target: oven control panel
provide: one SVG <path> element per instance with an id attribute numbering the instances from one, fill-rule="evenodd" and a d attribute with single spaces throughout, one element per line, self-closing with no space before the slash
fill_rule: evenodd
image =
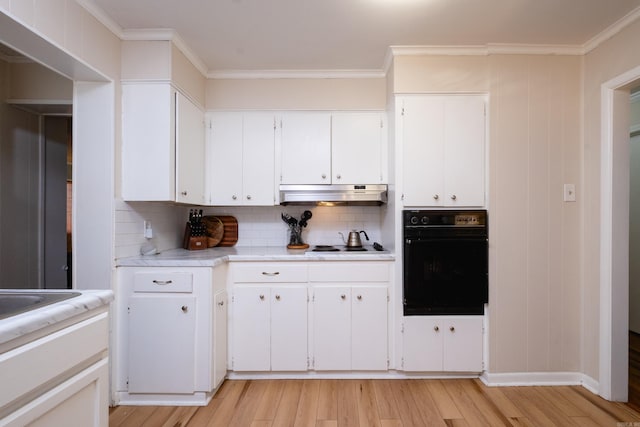
<path id="1" fill-rule="evenodd" d="M 403 214 L 403 223 L 404 227 L 426 227 L 430 228 L 441 227 L 485 227 L 487 213 L 483 210 L 455 211 L 411 210 L 405 210 Z"/>

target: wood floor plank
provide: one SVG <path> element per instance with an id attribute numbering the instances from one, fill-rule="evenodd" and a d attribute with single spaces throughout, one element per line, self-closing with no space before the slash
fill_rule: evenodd
<path id="1" fill-rule="evenodd" d="M 417 380 L 424 384 L 428 389 L 441 416 L 444 420 L 463 419 L 462 415 L 448 393 L 440 380 Z"/>
<path id="2" fill-rule="evenodd" d="M 600 396 L 596 395 L 581 387 L 574 387 L 572 390 L 590 402 L 593 406 L 598 408 L 602 411 L 607 413 L 614 418 L 623 421 L 640 421 L 640 414 L 628 405 L 618 402 L 609 402 Z"/>
<path id="3" fill-rule="evenodd" d="M 377 380 L 372 384 L 375 391 L 378 409 L 381 419 L 394 420 L 399 420 L 400 418 L 398 408 L 389 383 L 396 380 Z"/>
<path id="4" fill-rule="evenodd" d="M 403 427 L 403 426 L 402 422 L 398 419 L 381 419 L 381 427 Z"/>
<path id="5" fill-rule="evenodd" d="M 321 419 L 317 420 L 316 427 L 337 427 L 337 419 L 331 420 L 319 420 Z"/>
<path id="6" fill-rule="evenodd" d="M 527 387 L 512 387 L 505 391 L 505 394 L 515 405 L 519 407 L 526 416 L 527 419 L 530 420 L 533 425 L 543 427 L 554 427 L 558 425 L 548 416 L 550 411 L 543 411 L 538 406 L 533 403 L 532 396 L 529 392 L 532 390 L 527 390 Z M 566 421 L 563 425 L 570 425 L 570 421 Z"/>
<path id="7" fill-rule="evenodd" d="M 171 415 L 178 409 L 175 407 L 164 406 L 166 407 L 159 407 L 139 426 L 144 427 L 155 427 L 162 426 L 165 422 L 165 420 L 170 419 Z"/>
<path id="8" fill-rule="evenodd" d="M 287 427 L 292 426 L 295 419 L 303 381 L 301 380 L 283 380 L 284 386 L 281 397 L 272 426 L 275 427 Z"/>
<path id="9" fill-rule="evenodd" d="M 506 418 L 511 419 L 524 418 L 524 415 L 520 409 L 514 405 L 512 401 L 507 398 L 500 387 L 486 387 L 478 378 L 473 381 L 478 385 L 478 389 L 485 395 L 487 399 L 491 401 L 496 407 L 500 408 L 500 411 Z"/>
<path id="10" fill-rule="evenodd" d="M 371 380 L 358 380 L 356 384 L 357 404 L 359 425 L 362 427 L 381 427 L 380 416 L 378 409 L 374 388 Z"/>
<path id="11" fill-rule="evenodd" d="M 499 407 L 490 399 L 489 399 L 487 394 L 483 393 L 481 383 L 474 381 L 465 381 L 460 383 L 462 387 L 476 407 L 482 414 L 491 426 L 509 426 L 510 422 L 501 411 Z"/>
<path id="12" fill-rule="evenodd" d="M 238 402 L 246 391 L 248 385 L 248 381 L 241 380 L 239 381 L 235 381 L 231 388 L 227 392 L 224 398 L 220 399 L 220 404 L 215 412 L 208 421 L 207 427 L 228 427 L 235 413 Z"/>
<path id="13" fill-rule="evenodd" d="M 429 426 L 435 426 L 446 427 L 446 424 L 439 411 L 432 396 L 427 387 L 423 382 L 417 381 L 408 381 L 409 391 L 410 391 L 416 403 L 416 405 L 421 417 L 426 423 Z"/>
<path id="14" fill-rule="evenodd" d="M 556 387 L 534 387 L 533 389 L 537 391 L 540 396 L 549 404 L 554 406 L 564 414 L 569 417 L 573 417 L 577 418 L 586 416 L 583 410 L 569 401 L 558 391 Z"/>
<path id="15" fill-rule="evenodd" d="M 254 416 L 254 420 L 266 420 L 273 421 L 275 417 L 276 413 L 284 388 L 284 382 L 280 381 L 268 381 L 267 387 L 259 403 L 258 408 Z"/>
<path id="16" fill-rule="evenodd" d="M 355 380 L 342 380 L 338 382 L 337 389 L 337 423 L 338 427 L 351 427 L 359 425 L 356 388 L 357 384 Z"/>
<path id="17" fill-rule="evenodd" d="M 426 425 L 425 420 L 423 420 L 410 391 L 408 381 L 390 381 L 389 386 L 394 397 L 397 406 L 400 419 L 404 427 L 421 427 Z"/>
<path id="18" fill-rule="evenodd" d="M 181 406 L 176 409 L 171 415 L 170 417 L 165 420 L 161 427 L 183 427 L 187 426 L 189 422 L 195 414 L 198 411 L 199 407 L 187 406 Z"/>
<path id="19" fill-rule="evenodd" d="M 294 423 L 295 426 L 310 427 L 316 426 L 320 388 L 320 380 L 305 380 L 303 383 L 300 398 L 298 405 Z"/>
<path id="20" fill-rule="evenodd" d="M 484 416 L 480 410 L 476 407 L 471 398 L 463 387 L 463 382 L 451 379 L 443 380 L 442 381 L 446 391 L 451 397 L 455 404 L 458 408 L 469 426 L 486 426 L 490 425 L 488 421 Z"/>
<path id="21" fill-rule="evenodd" d="M 128 407 L 128 412 L 127 416 L 122 419 L 118 424 L 112 424 L 110 419 L 110 427 L 123 426 L 123 427 L 134 426 L 141 426 L 148 417 L 151 416 L 154 411 L 160 407 L 154 406 L 140 406 L 132 407 Z"/>
<path id="22" fill-rule="evenodd" d="M 571 418 L 576 426 L 585 427 L 601 427 L 597 423 L 590 418 L 585 416 L 577 416 L 575 417 L 571 417 Z"/>
<path id="23" fill-rule="evenodd" d="M 187 427 L 197 427 L 206 426 L 209 422 L 215 415 L 224 401 L 224 398 L 219 398 L 215 395 L 214 397 L 207 406 L 198 408 L 194 415 L 192 417 L 187 424 Z"/>
<path id="24" fill-rule="evenodd" d="M 258 409 L 261 400 L 268 386 L 268 382 L 257 380 L 259 381 L 249 381 L 245 390 L 238 402 L 233 416 L 230 421 L 230 425 L 247 426 L 251 424 L 251 422 L 255 420 L 255 415 Z"/>
<path id="25" fill-rule="evenodd" d="M 338 380 L 320 380 L 318 405 L 317 412 L 317 420 L 332 420 L 337 422 L 337 388 Z"/>
<path id="26" fill-rule="evenodd" d="M 616 425 L 617 422 L 628 421 L 623 419 L 618 419 L 610 413 L 609 409 L 604 409 L 598 406 L 594 405 L 589 396 L 583 396 L 579 391 L 580 387 L 559 386 L 557 389 L 565 398 L 582 410 L 586 416 L 590 418 L 599 425 Z"/>

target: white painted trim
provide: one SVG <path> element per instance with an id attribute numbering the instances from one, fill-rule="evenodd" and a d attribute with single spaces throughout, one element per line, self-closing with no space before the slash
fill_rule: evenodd
<path id="1" fill-rule="evenodd" d="M 487 386 L 537 386 L 580 385 L 587 385 L 591 387 L 596 383 L 593 379 L 581 373 L 575 372 L 525 372 L 503 373 L 491 373 L 485 372 L 480 376 L 480 380 Z"/>
<path id="2" fill-rule="evenodd" d="M 76 2 L 88 12 L 102 24 L 106 26 L 109 30 L 117 36 L 122 39 L 123 30 L 121 26 L 112 19 L 109 15 L 104 12 L 104 10 L 91 0 L 76 0 Z"/>
<path id="3" fill-rule="evenodd" d="M 640 6 L 633 10 L 588 41 L 583 46 L 583 53 L 585 54 L 590 52 L 596 48 L 602 43 L 616 35 L 626 27 L 640 18 Z"/>
<path id="4" fill-rule="evenodd" d="M 584 55 L 584 50 L 582 45 L 560 45 L 542 44 L 538 45 L 532 44 L 507 44 L 493 43 L 487 45 L 488 54 L 508 54 L 547 55 Z"/>
<path id="5" fill-rule="evenodd" d="M 613 241 L 613 223 L 615 216 L 613 200 L 614 192 L 614 169 L 628 167 L 628 163 L 624 165 L 614 164 L 614 91 L 631 83 L 636 80 L 640 79 L 640 65 L 602 84 L 601 89 L 601 163 L 600 234 L 600 325 L 599 352 L 599 394 L 607 400 L 619 400 L 619 396 L 627 396 L 627 382 L 619 383 L 614 373 L 617 367 L 627 367 L 627 347 L 616 345 L 612 338 L 623 333 L 626 337 L 627 331 L 620 331 L 615 335 L 613 328 L 625 323 L 624 319 L 619 319 L 619 310 L 614 310 L 614 304 L 622 298 L 622 293 L 629 290 L 624 283 L 618 283 L 613 279 L 617 275 L 613 258 L 614 248 L 617 253 L 628 253 L 628 246 Z M 627 310 L 623 310 L 624 314 L 628 316 Z M 629 159 L 620 159 L 625 162 Z"/>
<path id="6" fill-rule="evenodd" d="M 488 54 L 488 50 L 487 46 L 481 45 L 444 46 L 432 45 L 418 45 L 414 46 L 402 45 L 393 45 L 388 48 L 393 56 L 416 56 L 439 55 L 468 56 L 483 56 Z"/>

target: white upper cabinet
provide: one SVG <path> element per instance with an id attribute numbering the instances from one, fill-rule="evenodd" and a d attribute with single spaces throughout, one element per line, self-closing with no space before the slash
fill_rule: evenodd
<path id="1" fill-rule="evenodd" d="M 205 141 L 204 114 L 197 106 L 181 93 L 177 91 L 176 99 L 176 201 L 181 203 L 200 204 L 204 203 L 204 153 Z"/>
<path id="2" fill-rule="evenodd" d="M 204 200 L 204 115 L 201 110 L 180 93 L 169 83 L 129 83 L 122 85 L 122 198 L 127 201 L 175 201 L 187 203 L 201 204 Z"/>
<path id="3" fill-rule="evenodd" d="M 281 119 L 281 177 L 280 184 L 377 184 L 386 182 L 386 143 L 385 114 L 380 112 L 293 112 L 284 114 Z"/>
<path id="4" fill-rule="evenodd" d="M 479 207 L 485 205 L 485 142 L 486 128 L 485 95 L 416 95 L 399 97 L 398 102 L 400 115 L 403 168 L 403 206 L 414 206 Z"/>
<path id="5" fill-rule="evenodd" d="M 386 168 L 383 163 L 385 147 L 385 113 L 371 112 L 359 112 L 357 113 L 333 113 L 332 118 L 332 139 L 331 143 L 332 153 L 332 184 L 379 184 L 385 182 Z"/>
<path id="6" fill-rule="evenodd" d="M 207 169 L 208 204 L 224 206 L 241 205 L 275 205 L 275 161 L 274 157 L 275 125 L 275 116 L 270 113 L 254 113 L 224 112 L 222 113 L 209 113 L 207 117 L 208 128 Z"/>
<path id="7" fill-rule="evenodd" d="M 281 184 L 331 184 L 331 114 L 326 112 L 285 113 L 281 118 L 281 147 Z"/>

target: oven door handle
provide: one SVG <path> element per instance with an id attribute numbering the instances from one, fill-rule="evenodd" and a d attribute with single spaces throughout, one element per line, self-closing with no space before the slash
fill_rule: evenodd
<path id="1" fill-rule="evenodd" d="M 462 238 L 418 238 L 420 239 L 412 238 L 405 238 L 405 244 L 428 243 L 444 242 L 446 243 L 450 242 L 461 243 L 466 243 L 473 242 L 471 243 L 482 242 L 488 242 L 488 238 L 484 237 L 470 238 L 472 237 L 466 237 Z"/>

